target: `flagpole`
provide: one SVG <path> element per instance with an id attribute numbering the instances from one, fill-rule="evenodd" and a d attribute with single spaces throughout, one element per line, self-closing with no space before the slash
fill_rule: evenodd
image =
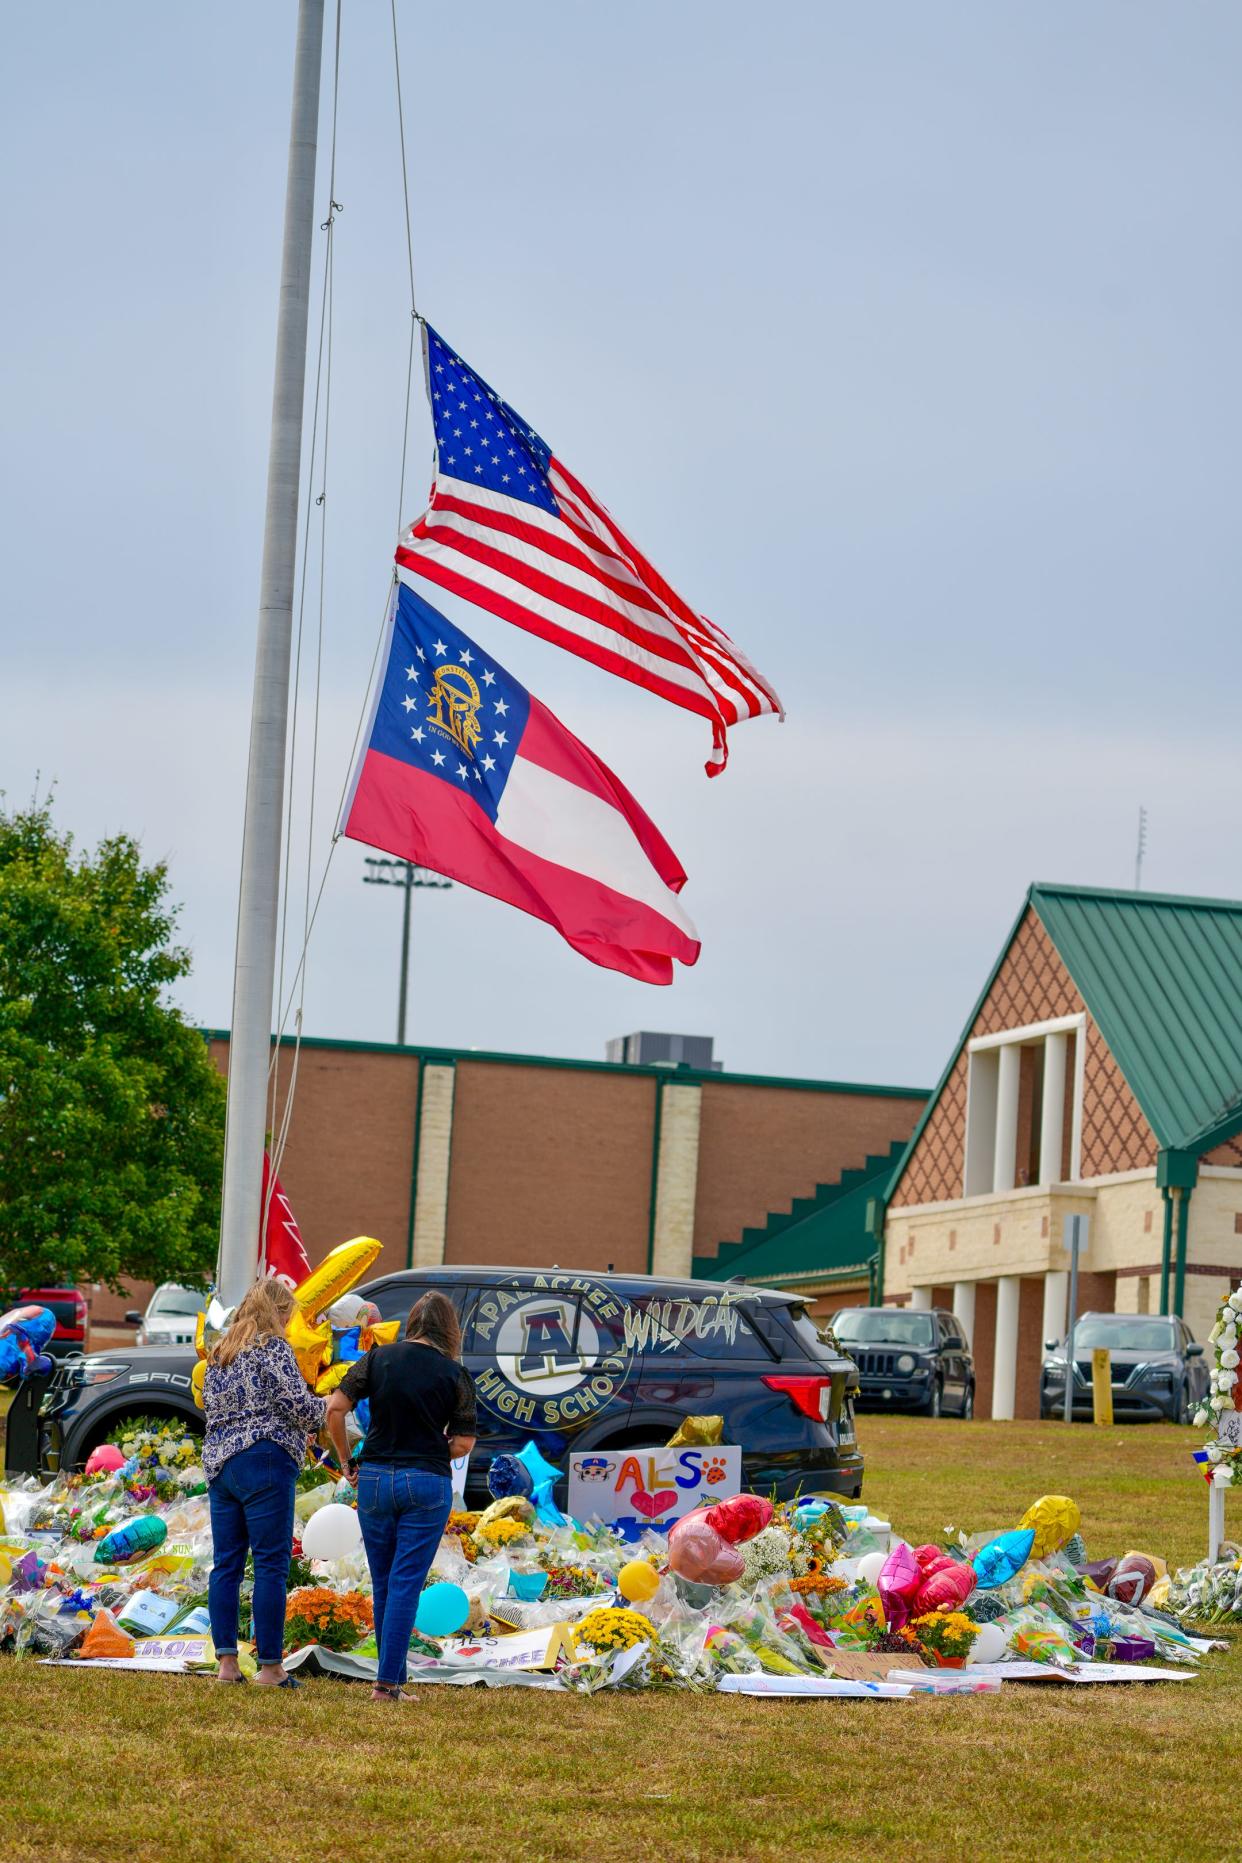
<path id="1" fill-rule="evenodd" d="M 236 1303 L 256 1276 L 260 1242 L 261 1195 L 277 937 L 283 799 L 309 301 L 324 0 L 299 0 L 295 56 L 257 643 L 245 809 L 230 1043 L 220 1241 L 216 1282 L 225 1305 Z"/>

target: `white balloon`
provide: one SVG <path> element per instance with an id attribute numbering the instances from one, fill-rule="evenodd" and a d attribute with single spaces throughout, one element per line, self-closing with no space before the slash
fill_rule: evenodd
<path id="1" fill-rule="evenodd" d="M 999 1661 L 1004 1655 L 1007 1645 L 1006 1633 L 997 1623 L 985 1623 L 980 1628 L 968 1658 L 968 1663 L 993 1663 Z"/>
<path id="2" fill-rule="evenodd" d="M 880 1573 L 887 1561 L 888 1554 L 876 1551 L 865 1555 L 857 1561 L 857 1574 L 859 1578 L 874 1586 Z"/>
<path id="3" fill-rule="evenodd" d="M 319 1508 L 306 1523 L 302 1536 L 302 1552 L 306 1559 L 333 1560 L 342 1558 L 356 1550 L 361 1543 L 361 1528 L 356 1510 L 339 1503 L 330 1503 Z"/>

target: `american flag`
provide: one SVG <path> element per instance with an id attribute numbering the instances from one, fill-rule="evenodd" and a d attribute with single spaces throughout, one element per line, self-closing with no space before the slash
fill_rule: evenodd
<path id="1" fill-rule="evenodd" d="M 776 693 L 719 627 L 690 608 L 622 531 L 592 493 L 553 454 L 547 443 L 425 323 L 424 348 L 436 439 L 436 465 L 430 507 L 402 536 L 395 557 L 401 572 L 421 577 L 710 721 L 714 743 L 706 771 L 715 776 L 727 762 L 727 727 L 763 713 L 785 714 Z"/>

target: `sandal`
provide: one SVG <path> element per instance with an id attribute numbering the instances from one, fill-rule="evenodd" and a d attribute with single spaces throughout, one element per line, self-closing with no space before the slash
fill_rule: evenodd
<path id="1" fill-rule="evenodd" d="M 373 1685 L 372 1701 L 390 1701 L 395 1703 L 408 1702 L 414 1698 L 398 1685 L 392 1685 L 377 1683 Z"/>

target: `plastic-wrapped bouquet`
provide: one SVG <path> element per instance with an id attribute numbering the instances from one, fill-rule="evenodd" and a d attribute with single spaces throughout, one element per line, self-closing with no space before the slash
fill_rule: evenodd
<path id="1" fill-rule="evenodd" d="M 1214 1565 L 1205 1560 L 1191 1568 L 1179 1570 L 1171 1581 L 1169 1593 L 1169 1608 L 1178 1616 L 1192 1623 L 1220 1624 L 1242 1619 L 1242 1558 L 1219 1559 Z"/>

